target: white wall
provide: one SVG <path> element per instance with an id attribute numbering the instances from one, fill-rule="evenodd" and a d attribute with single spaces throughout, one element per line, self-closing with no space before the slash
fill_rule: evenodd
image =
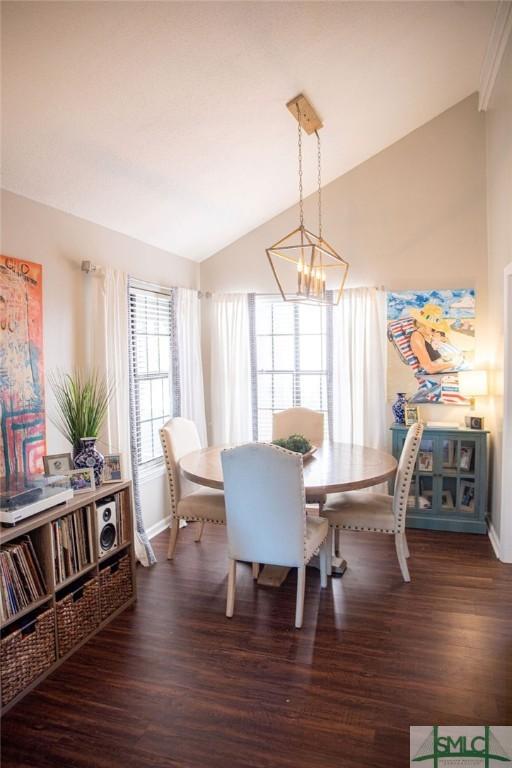
<path id="1" fill-rule="evenodd" d="M 324 208 L 324 232 L 327 238 L 350 262 L 347 286 L 382 285 L 391 290 L 476 287 L 478 320 L 477 357 L 486 358 L 487 310 L 487 276 L 485 186 L 485 116 L 478 112 L 476 93 L 325 187 L 322 192 Z M 298 209 L 289 209 L 201 263 L 201 290 L 224 292 L 249 291 L 275 293 L 276 289 L 264 249 L 298 225 Z M 428 418 L 462 421 L 466 408 L 422 407 L 422 413 Z M 305 200 L 305 221 L 316 231 L 316 198 Z M 207 325 L 205 321 L 204 355 L 206 387 L 209 381 Z M 315 152 L 315 137 L 304 137 L 304 152 Z"/>
<path id="2" fill-rule="evenodd" d="M 504 268 L 512 262 L 512 36 L 504 55 L 486 116 L 487 163 L 489 316 L 492 333 L 490 337 L 490 351 L 493 376 L 492 425 L 495 433 L 493 463 L 492 504 L 492 521 L 499 539 L 506 527 L 505 514 L 510 519 L 512 512 L 510 505 L 502 508 L 502 466 L 504 458 L 502 450 L 503 428 L 503 344 L 504 322 Z M 512 530 L 509 522 L 508 531 Z"/>
<path id="3" fill-rule="evenodd" d="M 43 264 L 44 353 L 46 374 L 59 368 L 69 372 L 76 365 L 83 364 L 86 333 L 87 313 L 84 303 L 84 274 L 80 269 L 81 260 L 89 260 L 101 266 L 111 265 L 142 279 L 165 285 L 180 285 L 186 287 L 199 287 L 199 269 L 197 264 L 90 222 L 3 190 L 1 196 L 1 248 L 3 254 Z M 141 497 L 145 522 L 148 527 L 152 526 L 168 513 L 164 480 L 161 474 L 142 484 Z M 51 393 L 47 384 L 47 452 L 52 453 L 69 450 L 69 446 L 48 418 L 53 410 Z"/>

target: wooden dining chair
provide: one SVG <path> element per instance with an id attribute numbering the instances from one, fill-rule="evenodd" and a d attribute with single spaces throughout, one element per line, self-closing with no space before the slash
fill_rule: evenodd
<path id="1" fill-rule="evenodd" d="M 299 629 L 303 623 L 306 565 L 320 546 L 321 584 L 324 588 L 327 584 L 327 557 L 326 540 L 328 532 L 327 519 L 306 515 L 302 457 L 296 453 L 268 444 L 252 443 L 221 452 L 221 459 L 223 471 L 226 509 L 229 567 L 226 616 L 232 617 L 234 611 L 236 572 L 236 561 L 244 561 L 298 568 L 295 626 Z"/>
<path id="2" fill-rule="evenodd" d="M 395 479 L 393 495 L 383 494 L 361 491 L 355 491 L 328 495 L 321 513 L 329 522 L 329 538 L 332 551 L 334 533 L 341 531 L 359 531 L 385 533 L 394 535 L 397 556 L 404 581 L 409 582 L 410 576 L 407 561 L 409 554 L 405 531 L 407 504 L 411 482 L 423 432 L 423 425 L 414 423 L 409 429 L 403 447 Z"/>
<path id="3" fill-rule="evenodd" d="M 173 558 L 177 542 L 181 520 L 200 523 L 199 532 L 195 539 L 196 543 L 200 539 L 206 522 L 216 524 L 225 525 L 225 513 L 224 494 L 220 491 L 195 485 L 186 480 L 180 473 L 179 460 L 185 455 L 201 448 L 200 439 L 194 422 L 180 417 L 176 417 L 169 420 L 160 431 L 160 435 L 167 472 L 171 507 L 170 536 L 167 559 Z"/>
<path id="4" fill-rule="evenodd" d="M 294 434 L 299 434 L 303 436 L 315 446 L 319 446 L 324 438 L 324 414 L 302 407 L 294 407 L 273 414 L 272 431 L 272 439 L 287 438 Z"/>

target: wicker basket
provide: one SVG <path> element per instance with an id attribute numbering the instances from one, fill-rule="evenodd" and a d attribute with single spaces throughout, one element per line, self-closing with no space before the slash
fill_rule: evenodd
<path id="1" fill-rule="evenodd" d="M 74 647 L 85 637 L 93 631 L 99 624 L 99 586 L 98 579 L 94 578 L 79 587 L 56 603 L 59 656 L 63 656 Z"/>
<path id="2" fill-rule="evenodd" d="M 111 614 L 120 606 L 131 598 L 133 594 L 133 589 L 130 556 L 127 554 L 100 571 L 100 595 L 101 619 L 103 620 Z"/>
<path id="3" fill-rule="evenodd" d="M 54 663 L 56 659 L 55 636 L 55 622 L 53 608 L 42 613 L 25 627 L 16 630 L 1 640 L 0 649 L 1 697 L 2 706 L 11 701 L 14 697 Z"/>

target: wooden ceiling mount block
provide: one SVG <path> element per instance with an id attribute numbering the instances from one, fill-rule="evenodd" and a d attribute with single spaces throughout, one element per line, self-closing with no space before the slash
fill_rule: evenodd
<path id="1" fill-rule="evenodd" d="M 303 94 L 300 94 L 286 104 L 286 106 L 294 117 L 299 120 L 302 127 L 309 135 L 323 127 L 322 122 L 311 104 Z M 297 114 L 297 105 L 299 108 L 299 119 Z"/>

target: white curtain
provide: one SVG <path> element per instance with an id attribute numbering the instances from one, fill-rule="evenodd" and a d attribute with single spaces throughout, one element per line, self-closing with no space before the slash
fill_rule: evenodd
<path id="1" fill-rule="evenodd" d="M 130 396 L 128 286 L 128 276 L 123 272 L 107 267 L 97 280 L 98 289 L 93 307 L 94 329 L 92 341 L 93 355 L 93 364 L 105 378 L 107 384 L 113 391 L 101 437 L 102 448 L 108 453 L 121 453 L 124 477 L 133 481 L 135 548 L 137 558 L 143 565 L 148 565 L 156 560 L 144 529 L 138 496 L 138 483 L 133 471 L 130 432 Z M 95 279 L 91 276 L 86 276 L 88 280 Z"/>
<path id="2" fill-rule="evenodd" d="M 178 287 L 175 291 L 175 309 L 178 355 L 180 399 L 180 415 L 194 422 L 198 430 L 201 441 L 203 447 L 207 445 L 201 344 L 201 312 L 200 301 L 197 290 Z"/>
<path id="3" fill-rule="evenodd" d="M 232 443 L 244 443 L 252 440 L 249 327 L 248 298 L 245 294 L 214 295 L 211 299 L 211 391 L 212 437 L 214 444 Z"/>
<path id="4" fill-rule="evenodd" d="M 107 385 L 113 389 L 113 396 L 109 406 L 104 430 L 106 443 L 109 451 L 121 453 L 123 466 L 131 470 L 130 449 L 129 392 L 128 326 L 128 280 L 127 275 L 117 270 L 106 268 L 103 278 L 102 303 L 100 317 L 104 341 L 104 369 Z"/>
<path id="5" fill-rule="evenodd" d="M 386 292 L 375 288 L 358 288 L 345 290 L 338 306 L 333 308 L 333 440 L 341 442 L 354 443 L 384 450 L 386 446 Z"/>

